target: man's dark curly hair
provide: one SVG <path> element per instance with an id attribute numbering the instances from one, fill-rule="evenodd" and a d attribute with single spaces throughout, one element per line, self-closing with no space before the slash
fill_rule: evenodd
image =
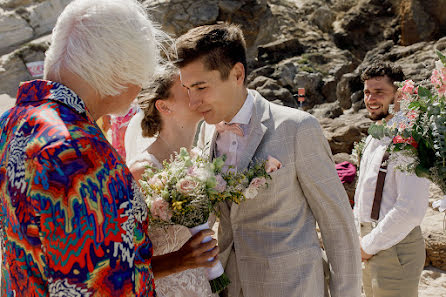
<path id="1" fill-rule="evenodd" d="M 390 63 L 380 62 L 373 64 L 369 66 L 362 72 L 361 77 L 362 82 L 376 77 L 387 76 L 391 82 L 391 83 L 403 81 L 405 80 L 405 76 L 401 68 Z"/>

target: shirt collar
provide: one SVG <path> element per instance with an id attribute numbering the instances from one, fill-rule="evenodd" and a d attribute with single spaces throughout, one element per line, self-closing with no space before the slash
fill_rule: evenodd
<path id="1" fill-rule="evenodd" d="M 254 103 L 254 99 L 250 93 L 248 91 L 248 94 L 243 105 L 239 111 L 233 118 L 229 123 L 247 124 L 249 123 L 251 116 Z"/>
<path id="2" fill-rule="evenodd" d="M 34 81 L 23 82 L 19 87 L 17 97 L 17 104 L 28 102 L 35 102 L 45 100 L 50 100 L 57 101 L 71 108 L 81 115 L 86 115 L 86 108 L 84 103 L 80 97 L 73 91 L 67 87 L 59 83 L 45 80 L 32 80 Z"/>

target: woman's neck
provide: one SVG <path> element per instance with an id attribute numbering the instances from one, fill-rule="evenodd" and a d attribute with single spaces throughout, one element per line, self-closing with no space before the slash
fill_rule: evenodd
<path id="1" fill-rule="evenodd" d="M 179 152 L 182 147 L 189 149 L 191 148 L 193 143 L 196 130 L 198 124 L 178 126 L 175 122 L 171 120 L 169 124 L 164 125 L 157 138 L 148 148 L 148 152 L 155 156 L 161 163 L 165 160 L 169 160 L 171 155 L 174 155 L 175 152 Z M 165 123 L 169 123 L 169 121 L 165 121 Z"/>

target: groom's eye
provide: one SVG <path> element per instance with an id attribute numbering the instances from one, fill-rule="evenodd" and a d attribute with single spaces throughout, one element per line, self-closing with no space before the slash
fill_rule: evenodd
<path id="1" fill-rule="evenodd" d="M 203 90 L 207 87 L 197 87 L 197 90 Z"/>

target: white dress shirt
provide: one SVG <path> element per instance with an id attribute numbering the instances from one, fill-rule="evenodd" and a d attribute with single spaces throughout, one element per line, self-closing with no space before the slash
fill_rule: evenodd
<path id="1" fill-rule="evenodd" d="M 237 168 L 237 164 L 239 163 L 240 153 L 246 146 L 247 137 L 246 137 L 249 130 L 249 123 L 251 118 L 254 101 L 252 96 L 249 92 L 242 107 L 230 122 L 240 124 L 245 136 L 242 137 L 228 131 L 222 133 L 217 136 L 216 143 L 216 152 L 217 158 L 226 154 L 225 169 L 226 170 L 231 166 L 236 172 Z"/>
<path id="2" fill-rule="evenodd" d="M 361 246 L 366 253 L 373 255 L 382 250 L 388 249 L 398 243 L 407 236 L 412 229 L 421 224 L 428 205 L 428 196 L 429 180 L 404 172 L 395 168 L 395 163 L 390 156 L 386 174 L 379 217 L 376 227 L 367 235 L 361 239 Z M 378 173 L 382 160 L 384 154 L 391 141 L 388 137 L 378 140 L 369 135 L 366 142 L 360 166 L 359 177 L 355 195 L 355 209 L 354 207 L 355 218 L 358 223 L 369 222 L 375 222 L 371 217 L 371 213 L 376 187 Z"/>

